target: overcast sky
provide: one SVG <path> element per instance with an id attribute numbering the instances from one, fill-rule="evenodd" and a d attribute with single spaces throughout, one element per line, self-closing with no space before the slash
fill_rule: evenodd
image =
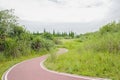
<path id="1" fill-rule="evenodd" d="M 48 22 L 78 22 L 83 23 L 87 22 L 100 21 L 108 21 L 119 20 L 120 18 L 120 0 L 0 0 L 0 9 L 15 9 L 15 13 L 20 19 L 25 20 L 33 21 Z"/>

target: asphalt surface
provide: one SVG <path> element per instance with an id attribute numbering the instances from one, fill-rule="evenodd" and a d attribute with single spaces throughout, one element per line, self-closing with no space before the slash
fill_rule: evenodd
<path id="1" fill-rule="evenodd" d="M 103 80 L 105 79 L 97 78 L 93 78 L 77 76 L 68 74 L 66 76 L 66 72 L 65 75 L 63 72 L 63 74 L 56 72 L 52 71 L 54 72 L 48 70 L 39 64 L 42 63 L 47 57 L 47 55 L 45 55 L 43 56 L 29 60 L 22 62 L 9 69 L 5 74 L 3 78 L 5 78 L 2 80 Z M 61 54 L 67 52 L 67 50 L 63 48 L 62 48 L 56 53 Z"/>

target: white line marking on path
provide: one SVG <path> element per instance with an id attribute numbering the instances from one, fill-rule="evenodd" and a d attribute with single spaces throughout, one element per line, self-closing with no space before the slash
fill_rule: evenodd
<path id="1" fill-rule="evenodd" d="M 43 60 L 44 61 L 40 62 L 40 66 L 42 69 L 55 74 L 66 76 L 72 77 L 85 79 L 92 80 L 112 80 L 110 79 L 98 78 L 94 78 L 90 77 L 92 78 L 84 76 L 80 76 L 73 74 L 63 73 L 54 71 L 47 69 L 44 65 L 44 63 L 46 60 L 47 59 Z"/>

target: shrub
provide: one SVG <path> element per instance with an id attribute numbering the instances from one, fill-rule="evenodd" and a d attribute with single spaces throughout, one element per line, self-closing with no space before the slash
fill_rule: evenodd
<path id="1" fill-rule="evenodd" d="M 116 23 L 112 23 L 110 24 L 109 24 L 100 29 L 99 33 L 100 32 L 99 34 L 98 32 L 96 36 L 91 38 L 91 39 L 86 42 L 84 47 L 86 48 L 84 49 L 87 49 L 95 51 L 112 53 L 120 53 L 120 39 L 119 41 L 120 37 L 119 35 L 120 35 L 119 29 L 120 31 L 119 27 L 120 29 L 120 24 L 118 23 L 114 24 Z"/>
<path id="2" fill-rule="evenodd" d="M 19 44 L 16 40 L 12 39 L 7 39 L 5 43 L 5 53 L 4 53 L 6 57 L 14 57 L 12 58 L 19 57 L 21 55 L 19 50 L 20 48 Z"/>
<path id="3" fill-rule="evenodd" d="M 0 52 L 4 51 L 5 47 L 4 41 L 0 40 Z"/>
<path id="4" fill-rule="evenodd" d="M 36 38 L 35 38 L 32 42 L 31 46 L 33 50 L 37 50 L 37 51 L 41 49 L 43 46 L 42 41 L 43 43 L 43 39 L 42 39 L 38 37 Z"/>
<path id="5" fill-rule="evenodd" d="M 119 32 L 120 28 L 120 21 L 119 23 L 113 22 L 111 23 L 110 23 L 104 26 L 100 29 L 100 32 L 102 35 L 108 33 L 113 33 L 111 32 L 115 33 L 113 32 Z"/>
<path id="6" fill-rule="evenodd" d="M 62 41 L 59 40 L 59 38 L 54 38 L 53 41 L 54 43 L 58 45 L 58 44 L 62 44 Z"/>
<path id="7" fill-rule="evenodd" d="M 42 37 L 46 39 L 53 40 L 53 38 L 54 38 L 52 34 L 48 32 L 44 32 L 42 35 Z"/>
<path id="8" fill-rule="evenodd" d="M 36 37 L 33 41 L 31 45 L 32 49 L 38 51 L 42 49 L 45 49 L 49 51 L 52 46 L 53 48 L 54 44 L 51 40 L 47 40 L 39 37 Z"/>

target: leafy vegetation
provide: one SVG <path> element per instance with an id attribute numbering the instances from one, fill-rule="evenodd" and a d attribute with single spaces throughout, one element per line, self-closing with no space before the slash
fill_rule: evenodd
<path id="1" fill-rule="evenodd" d="M 99 31 L 90 33 L 82 34 L 76 36 L 74 32 L 65 33 L 67 32 L 65 32 L 61 33 L 53 31 L 53 33 L 46 32 L 45 28 L 43 33 L 31 33 L 28 31 L 26 31 L 24 27 L 17 23 L 18 17 L 15 16 L 13 10 L 4 10 L 0 11 L 0 70 L 0 78 L 5 70 L 6 71 L 10 66 L 11 66 L 21 61 L 34 57 L 40 56 L 44 54 L 53 51 L 56 47 L 64 47 L 69 49 L 69 53 L 63 54 L 56 58 L 56 54 L 52 53 L 51 52 L 51 56 L 45 63 L 45 65 L 50 69 L 59 71 L 64 72 L 66 72 L 74 74 L 90 76 L 108 78 L 115 80 L 120 80 L 120 76 L 119 78 L 120 72 L 120 45 L 120 23 L 113 22 L 106 25 L 102 27 Z"/>
<path id="2" fill-rule="evenodd" d="M 1 53 L 4 57 L 8 58 L 12 57 L 10 58 L 16 58 L 22 56 L 31 54 L 31 51 L 35 51 L 35 52 L 39 50 L 39 51 L 44 49 L 48 51 L 51 49 L 49 48 L 53 48 L 54 44 L 54 42 L 52 40 L 52 35 L 46 32 L 44 34 L 35 36 L 35 35 L 27 31 L 21 26 L 17 23 L 17 18 L 15 15 L 14 17 L 13 10 L 2 10 L 4 11 L 0 11 L 0 55 Z"/>
<path id="3" fill-rule="evenodd" d="M 19 18 L 14 15 L 14 10 L 10 9 L 12 10 L 4 10 L 0 11 L 0 77 L 2 76 L 3 72 L 13 65 L 17 63 L 26 59 L 28 59 L 36 56 L 40 56 L 46 53 L 53 51 L 54 47 L 55 49 L 55 44 L 53 40 L 52 35 L 48 33 L 43 33 L 41 36 L 40 34 L 38 35 L 33 34 L 25 30 L 26 29 L 17 22 L 18 19 Z"/>
<path id="4" fill-rule="evenodd" d="M 112 22 L 102 27 L 99 31 L 90 33 L 83 34 L 79 36 L 79 38 L 71 40 L 64 40 L 63 42 L 63 46 L 69 49 L 69 52 L 65 54 L 61 55 L 58 57 L 53 61 L 52 62 L 49 57 L 45 64 L 46 65 L 48 69 L 56 70 L 57 71 L 64 72 L 81 75 L 90 76 L 96 77 L 109 78 L 113 80 L 120 80 L 120 61 L 119 57 L 120 58 L 120 23 L 118 23 Z"/>
<path id="5" fill-rule="evenodd" d="M 42 33 L 31 33 L 28 31 L 22 26 L 18 23 L 18 17 L 14 15 L 14 10 L 10 9 L 12 10 L 4 10 L 0 11 L 0 70 L 0 77 L 2 76 L 3 72 L 7 70 L 8 68 L 17 63 L 26 59 L 32 58 L 32 57 L 44 55 L 42 53 L 49 53 L 54 51 L 55 49 L 56 51 L 56 46 L 54 45 L 62 44 L 61 40 L 60 42 L 61 37 L 63 37 L 74 38 L 74 34 L 75 33 L 71 32 L 68 34 L 64 32 L 65 33 L 57 33 L 55 32 L 51 33 L 47 32 L 44 28 L 44 32 Z"/>

